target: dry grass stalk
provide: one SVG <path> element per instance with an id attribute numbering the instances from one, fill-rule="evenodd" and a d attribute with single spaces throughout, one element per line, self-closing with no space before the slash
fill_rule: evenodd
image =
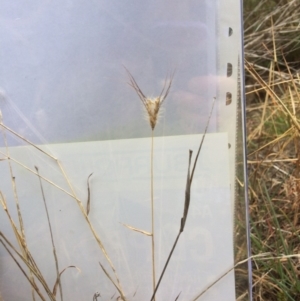
<path id="1" fill-rule="evenodd" d="M 43 276 L 35 262 L 31 254 L 27 248 L 26 252 L 27 250 L 27 255 L 26 257 L 21 254 L 11 243 L 1 231 L 0 233 L 0 238 L 1 236 L 4 240 L 0 239 L 2 244 L 5 246 L 6 250 L 8 250 L 8 246 L 14 251 L 23 262 L 29 269 L 32 274 L 34 275 L 44 288 L 51 301 L 56 301 L 56 299 L 46 282 Z M 35 290 L 36 292 L 36 288 L 35 281 L 32 281 L 29 277 L 25 277 L 30 280 L 29 281 L 32 286 Z M 13 255 L 12 255 L 10 251 L 9 253 L 14 260 L 17 264 L 19 267 L 20 265 Z M 22 272 L 23 274 L 23 269 Z M 27 276 L 26 272 L 25 273 Z"/>
<path id="2" fill-rule="evenodd" d="M 122 290 L 115 282 L 103 266 L 99 261 L 99 264 L 101 268 L 104 272 L 105 274 L 115 287 L 120 294 L 122 296 L 123 294 Z M 121 297 L 123 301 L 124 300 L 126 300 L 122 298 L 124 297 Z"/>
<path id="3" fill-rule="evenodd" d="M 147 236 L 151 236 L 153 235 L 149 232 L 139 229 L 123 223 L 120 223 L 125 227 L 126 227 L 131 230 L 138 232 Z"/>
<path id="4" fill-rule="evenodd" d="M 12 130 L 3 123 L 1 118 L 0 123 L 1 128 L 8 131 L 26 143 L 32 146 L 36 149 L 55 161 L 58 166 L 70 189 L 72 193 L 70 193 L 63 189 L 58 185 L 29 168 L 23 164 L 14 159 L 8 154 L 1 152 L 0 153 L 4 155 L 7 160 L 13 161 L 32 173 L 36 175 L 40 178 L 46 181 L 55 187 L 61 190 L 76 200 L 77 205 L 79 206 L 80 210 L 89 226 L 90 229 L 97 243 L 105 257 L 111 268 L 113 272 L 116 279 L 116 283 L 111 277 L 110 280 L 114 282 L 114 285 L 117 285 L 120 289 L 122 300 L 126 301 L 125 295 L 123 291 L 121 286 L 120 281 L 115 268 L 100 238 L 91 223 L 88 217 L 87 212 L 83 205 L 81 201 L 77 196 L 74 189 L 65 172 L 60 162 L 56 158 L 39 147 L 35 145 Z M 25 241 L 19 233 L 17 233 L 17 227 L 13 226 L 17 240 L 24 243 L 19 247 L 23 250 L 25 248 L 25 254 L 27 254 L 28 250 L 24 247 Z M 6 208 L 6 212 L 8 212 L 6 204 L 2 201 L 3 208 Z"/>
<path id="5" fill-rule="evenodd" d="M 20 208 L 18 195 L 16 187 L 15 178 L 13 174 L 10 157 L 8 145 L 5 131 L 2 127 L 1 130 L 6 151 L 8 166 L 9 164 L 9 169 L 14 197 L 15 202 L 17 210 L 19 222 L 19 227 L 21 236 L 21 240 L 18 239 L 19 246 L 24 256 L 27 257 L 27 254 L 26 249 L 27 249 L 25 232 L 24 227 L 23 221 Z M 35 301 L 35 291 L 33 287 L 32 289 L 32 297 L 33 301 Z M 0 110 L 0 123 L 3 124 L 2 116 L 2 112 Z M 34 284 L 34 279 L 32 274 L 30 271 L 30 279 Z M 16 238 L 20 237 L 19 234 Z"/>
<path id="6" fill-rule="evenodd" d="M 59 267 L 57 255 L 55 246 L 54 241 L 51 224 L 46 201 L 43 187 L 39 172 L 38 168 L 36 165 L 35 168 L 37 172 L 39 180 L 42 196 L 42 197 L 44 204 L 47 217 L 48 225 L 51 238 L 52 248 L 55 264 L 56 271 L 57 275 L 57 280 L 59 287 L 60 291 L 60 295 L 61 301 L 63 301 L 63 294 L 62 287 L 60 279 Z M 56 295 L 56 289 L 54 294 L 54 291 L 53 293 L 55 297 Z"/>
<path id="7" fill-rule="evenodd" d="M 192 156 L 192 152 L 190 149 L 189 151 L 188 170 L 187 174 L 187 178 L 185 194 L 185 198 L 183 215 L 180 222 L 180 226 L 178 234 L 173 245 L 163 269 L 158 282 L 155 288 L 152 296 L 150 301 L 154 300 L 155 299 L 155 295 L 158 289 L 160 284 L 168 265 L 173 253 L 175 249 L 180 236 L 184 229 L 188 213 L 190 203 L 191 191 L 191 187 L 194 174 L 198 159 L 199 155 L 201 151 L 202 147 L 208 128 L 214 107 L 215 102 L 215 98 L 214 98 L 212 106 L 202 138 L 199 146 L 195 160 L 193 165 L 192 172 L 190 172 L 191 162 Z"/>
<path id="8" fill-rule="evenodd" d="M 46 301 L 46 300 L 41 293 L 38 287 L 32 277 L 29 277 L 24 270 L 17 260 L 15 258 L 4 242 L 0 239 L 0 241 L 4 247 L 11 257 L 15 262 L 25 277 L 29 282 L 31 285 L 32 289 L 34 289 L 41 299 L 41 300 Z"/>
<path id="9" fill-rule="evenodd" d="M 90 185 L 89 181 L 91 176 L 92 176 L 93 173 L 92 173 L 88 176 L 87 180 L 87 184 L 88 196 L 87 201 L 86 214 L 88 215 L 90 211 Z"/>
<path id="10" fill-rule="evenodd" d="M 133 88 L 142 102 L 146 110 L 148 117 L 150 126 L 152 130 L 151 135 L 151 188 L 151 234 L 152 258 L 152 279 L 153 293 L 155 290 L 156 285 L 155 256 L 155 232 L 154 209 L 154 185 L 153 181 L 154 175 L 153 169 L 154 143 L 154 130 L 158 120 L 159 116 L 159 111 L 163 103 L 167 97 L 171 88 L 172 82 L 175 72 L 171 76 L 168 84 L 166 79 L 163 87 L 161 92 L 159 96 L 154 98 L 146 97 L 139 87 L 136 81 L 127 68 L 124 66 L 125 69 L 129 77 L 130 81 L 128 84 Z"/>
<path id="11" fill-rule="evenodd" d="M 53 287 L 53 295 L 56 296 L 57 290 L 57 286 L 58 288 L 61 282 L 60 280 L 62 275 L 66 270 L 70 268 L 74 268 L 78 270 L 77 271 L 81 272 L 81 271 L 78 267 L 74 266 L 69 266 L 65 268 L 57 275 L 57 278 Z"/>

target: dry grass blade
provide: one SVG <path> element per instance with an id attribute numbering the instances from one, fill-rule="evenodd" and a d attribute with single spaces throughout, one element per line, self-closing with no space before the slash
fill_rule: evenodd
<path id="1" fill-rule="evenodd" d="M 125 301 L 126 301 L 126 299 L 121 289 L 115 282 L 103 266 L 99 261 L 99 264 L 102 269 L 108 278 L 116 288 L 120 294 L 122 299 Z"/>
<path id="2" fill-rule="evenodd" d="M 288 136 L 294 132 L 294 128 L 290 128 L 285 132 L 281 135 L 282 136 L 276 138 L 260 147 L 254 151 L 248 154 L 249 157 L 262 150 L 268 146 L 269 146 L 276 143 L 277 142 L 278 142 L 287 136 Z"/>
<path id="3" fill-rule="evenodd" d="M 63 301 L 63 294 L 62 287 L 60 279 L 59 267 L 57 255 L 55 246 L 54 241 L 51 223 L 50 220 L 48 209 L 45 196 L 43 187 L 41 179 L 38 168 L 36 165 L 35 168 L 37 172 L 43 200 L 47 217 L 48 225 L 50 233 L 51 238 L 52 248 L 55 264 L 58 282 L 60 291 L 60 295 L 61 301 Z M 56 292 L 55 295 L 53 292 L 54 296 L 56 296 Z"/>
<path id="4" fill-rule="evenodd" d="M 80 209 L 83 216 L 88 224 L 91 231 L 97 243 L 109 264 L 121 289 L 120 281 L 115 268 L 99 236 L 95 230 L 88 217 L 86 210 L 83 206 L 82 202 L 77 196 L 73 187 L 66 173 L 61 164 L 57 159 L 40 148 L 33 143 L 26 139 L 3 124 L 1 119 L 0 125 L 14 135 L 26 143 L 32 146 L 54 160 L 58 166 L 72 193 L 70 193 L 60 187 L 48 179 L 45 178 L 40 175 L 41 178 L 60 190 L 64 192 L 68 195 L 75 199 Z M 4 155 L 8 159 L 13 161 L 29 171 L 37 175 L 38 177 L 38 174 L 20 162 L 12 158 L 6 154 L 0 151 L 0 153 Z"/>
<path id="5" fill-rule="evenodd" d="M 45 284 L 46 285 L 44 280 L 41 275 L 42 275 L 32 256 L 31 255 L 30 251 L 29 251 L 25 242 L 15 224 L 8 210 L 7 211 L 6 202 L 0 190 L 1 202 L 1 203 L 7 215 L 10 222 L 16 238 L 24 255 L 20 254 L 13 246 L 2 232 L 0 232 L 0 235 L 6 242 L 18 255 L 25 263 L 29 268 L 32 273 L 36 273 L 41 276 L 38 276 L 39 280 Z M 31 280 L 34 281 L 34 279 Z"/>
<path id="6" fill-rule="evenodd" d="M 294 90 L 296 93 L 298 100 L 299 101 L 300 101 L 300 97 L 298 89 L 296 85 L 296 81 L 295 81 L 293 76 L 291 72 L 291 70 L 287 62 L 284 54 L 282 54 L 283 59 L 291 80 L 291 82 L 293 86 Z M 290 88 L 289 91 L 291 91 Z M 291 95 L 293 94 L 291 93 L 290 93 Z"/>
<path id="7" fill-rule="evenodd" d="M 175 71 L 171 74 L 168 87 L 164 93 L 164 91 L 167 84 L 167 80 L 168 76 L 165 80 L 163 88 L 159 96 L 159 97 L 161 100 L 161 105 L 167 97 L 169 93 L 172 83 L 176 70 L 173 70 Z"/>
<path id="8" fill-rule="evenodd" d="M 57 163 L 68 185 L 72 192 L 73 197 L 76 201 L 78 205 L 83 216 L 88 224 L 89 227 L 97 243 L 106 259 L 110 266 L 113 272 L 121 290 L 122 290 L 121 286 L 120 281 L 115 268 L 105 248 L 103 243 L 93 226 L 89 219 L 85 209 L 81 201 L 77 196 L 74 189 L 61 164 L 58 160 Z"/>
<path id="9" fill-rule="evenodd" d="M 21 249 L 23 249 L 24 241 L 24 240 L 19 230 L 15 224 L 8 210 L 6 201 L 1 191 L 0 192 L 0 198 L 1 204 L 6 214 L 7 215 L 10 222 L 11 226 L 13 230 L 18 243 Z"/>
<path id="10" fill-rule="evenodd" d="M 0 126 L 8 131 L 23 141 L 29 145 L 33 146 L 35 148 L 46 155 L 47 156 L 51 158 L 56 161 L 58 160 L 55 157 L 48 153 L 44 151 L 44 150 L 37 146 L 33 143 L 28 140 L 20 135 L 19 134 L 8 127 L 1 121 L 0 124 Z"/>
<path id="11" fill-rule="evenodd" d="M 70 187 L 72 191 L 72 194 L 66 191 L 51 181 L 45 178 L 40 175 L 16 160 L 15 160 L 8 155 L 3 153 L 8 159 L 13 161 L 33 173 L 37 175 L 38 177 L 43 179 L 51 184 L 55 187 L 61 190 L 76 200 L 85 218 L 88 223 L 93 234 L 99 246 L 110 265 L 119 284 L 120 282 L 115 269 L 99 237 L 90 222 L 80 200 L 76 196 L 72 186 L 67 177 L 60 163 L 55 158 L 50 155 L 50 157 L 54 159 L 58 165 L 62 173 Z M 14 223 L 9 215 L 6 204 L 3 197 L 1 195 L 1 202 L 3 207 L 8 215 L 12 225 L 14 231 L 18 241 L 21 241 L 20 245 L 22 250 L 26 249 L 25 250 L 25 256 L 28 256 L 29 252 L 26 247 L 25 242 Z M 30 265 L 28 260 L 18 253 L 18 254 L 29 268 L 32 273 L 36 276 L 43 285 L 46 290 L 48 295 L 51 296 L 51 292 L 43 278 L 41 274 L 36 265 L 32 266 Z M 16 136 L 33 146 L 35 145 L 31 143 L 19 135 Z M 29 261 L 34 262 L 32 256 Z M 44 153 L 44 151 L 37 147 L 36 148 Z M 4 128 L 8 128 L 2 124 L 1 124 Z M 14 134 L 16 132 L 10 131 Z M 34 279 L 31 280 L 34 282 Z"/>
<path id="12" fill-rule="evenodd" d="M 151 236 L 153 235 L 149 232 L 142 230 L 139 229 L 123 223 L 121 223 L 123 226 L 131 230 L 138 232 L 147 236 Z"/>
<path id="13" fill-rule="evenodd" d="M 31 285 L 32 288 L 34 289 L 41 299 L 41 300 L 46 301 L 46 300 L 42 294 L 41 293 L 38 287 L 35 283 L 26 273 L 20 264 L 13 255 L 7 247 L 5 243 L 4 243 L 2 239 L 0 239 L 1 244 L 2 244 L 11 257 L 17 265 L 18 267 L 21 271 L 25 277 Z M 53 301 L 55 301 L 56 300 L 52 298 Z"/>
<path id="14" fill-rule="evenodd" d="M 144 104 L 145 108 L 146 108 L 145 100 L 147 99 L 146 97 L 141 90 L 138 85 L 134 78 L 129 71 L 125 66 L 123 66 L 125 69 L 130 79 L 130 83 L 128 83 L 136 92 L 143 104 Z"/>
<path id="15" fill-rule="evenodd" d="M 1 130 L 6 150 L 7 160 L 9 166 L 9 170 L 11 179 L 12 186 L 14 197 L 15 202 L 18 214 L 19 225 L 20 229 L 19 235 L 17 235 L 16 231 L 16 227 L 13 227 L 15 234 L 15 236 L 18 242 L 23 255 L 28 259 L 26 249 L 27 251 L 26 240 L 25 231 L 21 212 L 19 202 L 15 179 L 12 168 L 11 161 L 9 158 L 10 156 L 5 129 L 4 127 L 1 127 Z M 3 125 L 2 114 L 1 110 L 0 113 L 0 125 Z M 35 301 L 35 295 L 33 287 L 32 289 L 32 297 L 33 301 Z M 32 282 L 34 282 L 34 278 L 31 272 L 30 273 L 30 277 Z"/>
<path id="16" fill-rule="evenodd" d="M 189 207 L 191 194 L 190 194 L 193 177 L 194 173 L 197 163 L 200 152 L 202 148 L 203 144 L 208 128 L 214 107 L 215 102 L 215 98 L 214 98 L 209 116 L 207 122 L 204 133 L 203 133 L 202 137 L 194 163 L 191 175 L 190 174 L 190 168 L 192 153 L 191 149 L 189 152 L 189 156 L 188 171 L 186 187 L 185 194 L 185 199 L 183 216 L 181 219 L 179 231 L 171 250 L 169 254 L 166 262 L 162 271 L 158 282 L 155 288 L 152 296 L 150 300 L 150 301 L 154 300 L 155 296 L 168 265 L 174 251 L 176 247 L 178 241 L 181 234 L 184 230 L 185 225 Z"/>
<path id="17" fill-rule="evenodd" d="M 152 296 L 150 300 L 154 300 L 156 293 L 159 287 L 163 277 L 168 265 L 171 258 L 175 249 L 180 236 L 182 232 L 180 230 L 176 238 L 171 250 L 169 254 L 166 262 L 157 284 L 155 288 Z"/>
<path id="18" fill-rule="evenodd" d="M 190 149 L 189 152 L 189 158 L 188 165 L 187 180 L 185 194 L 185 199 L 183 216 L 181 220 L 180 231 L 181 232 L 185 231 L 184 230 L 185 225 L 189 208 L 190 203 L 191 187 L 191 179 L 190 170 L 192 154 L 193 153 Z"/>
<path id="19" fill-rule="evenodd" d="M 181 293 L 181 291 L 177 296 L 175 300 L 176 301 L 177 301 Z"/>
<path id="20" fill-rule="evenodd" d="M 191 301 L 195 301 L 197 300 L 202 296 L 211 288 L 222 279 L 236 268 L 241 265 L 255 257 L 261 256 L 261 254 L 258 254 L 260 255 L 250 257 L 246 259 L 239 262 L 229 269 L 214 281 L 209 285 L 199 294 Z M 262 256 L 265 256 L 265 254 L 262 254 Z"/>
<path id="21" fill-rule="evenodd" d="M 202 148 L 203 143 L 205 138 L 205 136 L 207 132 L 210 121 L 214 107 L 216 99 L 214 97 L 211 109 L 206 125 L 202 138 L 200 143 L 196 157 L 194 163 L 191 175 L 190 183 L 192 183 L 193 178 L 199 155 Z"/>
<path id="22" fill-rule="evenodd" d="M 270 95 L 272 97 L 278 101 L 281 104 L 285 111 L 290 117 L 296 127 L 297 127 L 298 131 L 300 131 L 300 126 L 297 120 L 280 98 L 275 93 L 266 83 L 258 74 L 255 70 L 252 65 L 247 62 L 246 61 L 246 65 L 248 69 L 248 70 L 252 75 L 265 89 Z"/>
<path id="23" fill-rule="evenodd" d="M 88 215 L 90 211 L 90 185 L 89 180 L 93 173 L 92 173 L 88 176 L 87 181 L 87 186 L 88 194 L 87 203 L 86 214 Z"/>
<path id="24" fill-rule="evenodd" d="M 269 253 L 262 253 L 264 254 L 259 254 L 251 256 L 244 260 L 240 261 L 233 266 L 224 273 L 209 285 L 199 294 L 191 301 L 195 301 L 197 300 L 202 296 L 211 288 L 222 279 L 231 272 L 238 267 L 242 265 L 250 260 L 260 260 L 265 261 L 281 259 L 283 260 L 285 259 L 296 258 L 300 258 L 300 254 L 283 255 L 279 256 L 267 256 L 271 254 Z"/>
<path id="25" fill-rule="evenodd" d="M 73 198 L 75 198 L 74 195 L 62 188 L 47 178 L 44 177 L 40 175 L 40 178 L 52 185 L 56 188 L 60 190 L 66 194 Z M 16 160 L 13 158 L 8 156 L 7 159 L 8 159 L 14 162 L 25 169 L 34 174 L 38 176 L 38 173 L 28 167 L 17 160 Z M 0 151 L 0 153 L 5 155 L 4 153 Z"/>
<path id="26" fill-rule="evenodd" d="M 3 208 L 7 216 L 10 223 L 16 239 L 23 255 L 22 255 L 27 265 L 27 263 L 31 265 L 39 272 L 39 271 L 27 247 L 26 241 L 25 238 L 19 230 L 16 225 L 11 216 L 7 207 L 6 201 L 1 191 L 0 192 L 0 201 Z M 29 268 L 30 278 L 31 282 L 35 282 L 32 271 L 29 266 Z M 12 246 L 6 238 L 2 232 L 0 232 L 0 236 L 2 236 L 10 246 L 12 249 Z M 35 300 L 34 289 L 32 286 L 32 294 L 33 300 Z"/>
<path id="27" fill-rule="evenodd" d="M 244 1 L 244 11 L 245 35 L 244 33 L 245 53 L 248 58 L 255 59 L 259 65 L 265 65 L 266 62 L 274 60 L 275 55 L 274 53 L 268 54 L 262 46 L 263 42 L 268 49 L 272 49 L 275 41 L 276 48 L 281 50 L 293 57 L 299 49 L 299 41 L 298 37 L 299 27 L 299 21 L 300 9 L 298 0 L 283 0 L 279 1 L 259 0 Z M 274 20 L 273 25 L 273 32 L 270 30 L 272 19 Z M 281 59 L 277 57 L 279 63 Z"/>
<path id="28" fill-rule="evenodd" d="M 29 259 L 25 258 L 10 242 L 2 232 L 0 232 L 0 237 L 2 237 L 7 245 L 14 251 L 23 262 L 30 270 L 36 278 L 37 278 L 44 288 L 49 297 L 52 301 L 55 301 L 55 298 L 52 293 L 46 282 L 36 264 L 28 249 L 26 251 Z"/>
<path id="29" fill-rule="evenodd" d="M 60 277 L 61 279 L 61 276 L 66 270 L 70 268 L 74 268 L 78 270 L 80 273 L 81 271 L 78 267 L 74 266 L 69 266 L 65 268 L 58 274 L 58 275 L 56 280 L 52 291 L 53 291 L 53 295 L 56 296 L 57 292 L 57 288 L 58 288 L 61 282 Z"/>

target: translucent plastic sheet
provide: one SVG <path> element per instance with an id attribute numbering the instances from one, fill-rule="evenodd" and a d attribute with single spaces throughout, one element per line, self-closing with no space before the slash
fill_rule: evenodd
<path id="1" fill-rule="evenodd" d="M 248 265 L 236 264 L 247 258 L 247 224 L 245 210 L 243 151 L 243 124 L 241 104 L 240 64 L 241 58 L 240 1 L 75 1 L 31 1 L 25 5 L 18 1 L 3 3 L 0 11 L 1 63 L 0 107 L 2 114 L 0 150 L 0 200 L 2 204 L 0 212 L 0 289 L 3 300 L 44 300 L 150 300 L 175 240 L 180 237 L 153 300 L 248 300 Z M 198 161 L 194 164 L 201 140 L 203 142 Z M 193 151 L 189 169 L 189 150 Z"/>

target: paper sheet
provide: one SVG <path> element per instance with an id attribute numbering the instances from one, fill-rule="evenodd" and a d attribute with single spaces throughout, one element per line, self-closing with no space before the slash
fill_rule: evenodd
<path id="1" fill-rule="evenodd" d="M 116 269 L 128 300 L 149 300 L 152 292 L 151 277 L 151 238 L 124 227 L 122 223 L 151 233 L 150 179 L 150 170 L 151 138 L 141 138 L 96 142 L 61 144 L 48 146 L 59 159 L 85 209 L 87 201 L 87 176 L 92 173 L 90 180 L 90 197 L 91 207 L 89 217 L 100 237 Z M 233 265 L 233 209 L 230 203 L 230 190 L 227 134 L 207 134 L 198 162 L 191 193 L 191 202 L 186 225 L 157 294 L 157 300 L 175 299 L 180 292 L 182 300 L 191 300 Z M 111 270 L 95 241 L 75 200 L 62 191 L 43 180 L 43 185 L 56 245 L 60 269 L 73 264 L 80 269 L 80 273 L 70 269 L 63 274 L 62 281 L 64 294 L 68 300 L 91 300 L 94 293 L 99 290 L 103 299 L 110 299 L 116 291 L 99 266 L 100 261 L 112 275 Z M 188 149 L 193 150 L 195 157 L 202 135 L 187 135 L 154 138 L 154 203 L 156 270 L 158 278 L 179 230 L 183 210 L 188 161 Z M 55 282 L 55 268 L 46 216 L 39 184 L 38 177 L 14 162 L 13 167 L 29 247 L 50 284 Z M 31 300 L 29 287 L 15 264 L 4 249 L 0 249 L 1 261 L 0 285 L 4 300 L 17 300 L 22 294 L 22 300 Z M 66 191 L 71 192 L 55 163 L 31 147 L 10 148 L 11 157 L 31 169 L 38 165 L 40 174 Z M 209 290 L 201 300 L 215 301 L 226 295 L 226 300 L 235 300 L 234 277 L 232 272 Z M 10 180 L 6 161 L 1 161 L 1 188 L 9 204 L 9 209 L 14 212 Z M 1 209 L 0 227 L 6 235 L 12 237 L 8 220 Z M 18 291 L 13 289 L 18 284 Z"/>

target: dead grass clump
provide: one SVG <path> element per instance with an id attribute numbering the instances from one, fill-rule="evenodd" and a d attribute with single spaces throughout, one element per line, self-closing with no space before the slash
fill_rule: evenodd
<path id="1" fill-rule="evenodd" d="M 247 112 L 249 189 L 250 196 L 252 253 L 257 254 L 269 252 L 275 257 L 283 255 L 299 254 L 299 238 L 300 220 L 299 216 L 300 174 L 300 150 L 299 145 L 300 123 L 298 119 L 300 107 L 300 78 L 296 68 L 299 67 L 300 47 L 299 28 L 300 5 L 298 1 L 291 0 L 275 1 L 258 1 L 254 0 L 245 2 L 245 52 Z M 269 260 L 254 259 L 253 276 L 254 300 L 290 300 L 300 300 L 300 268 L 299 259 L 286 257 Z"/>

